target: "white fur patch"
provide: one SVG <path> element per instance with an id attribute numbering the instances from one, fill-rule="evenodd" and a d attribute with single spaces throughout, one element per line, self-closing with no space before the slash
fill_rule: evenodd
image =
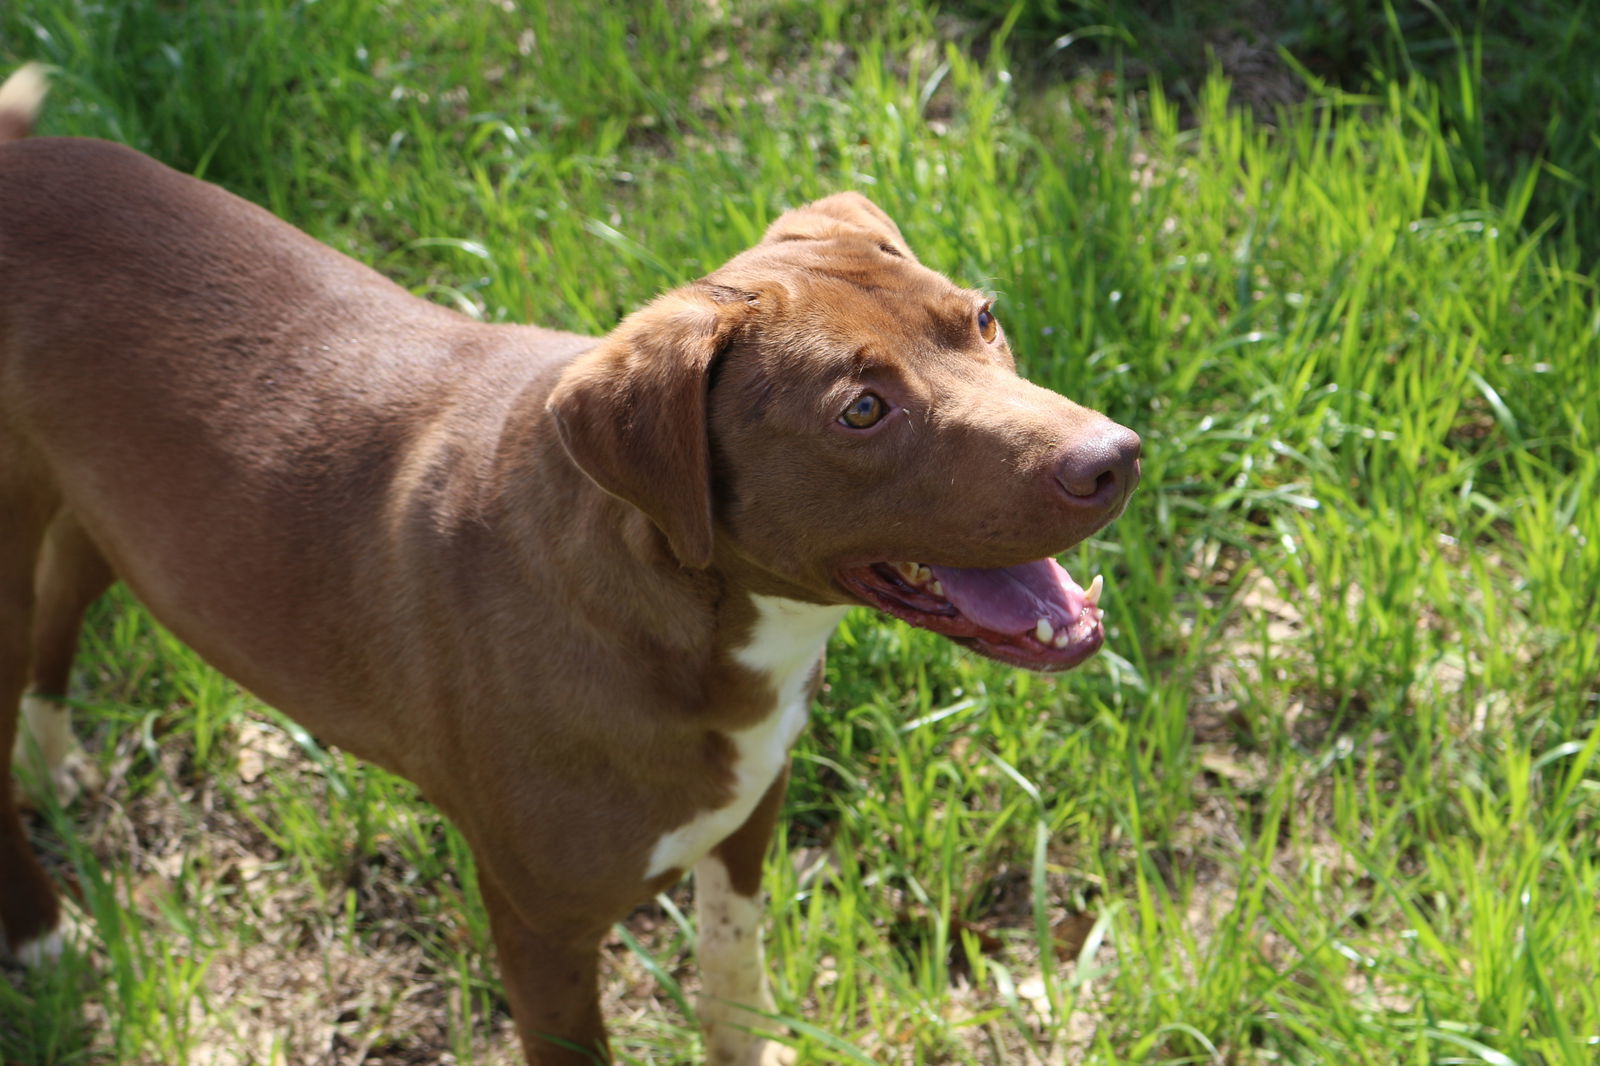
<path id="1" fill-rule="evenodd" d="M 726 806 L 702 814 L 661 837 L 652 851 L 646 877 L 654 877 L 672 868 L 687 869 L 744 823 L 786 762 L 788 751 L 803 729 L 809 711 L 808 682 L 832 632 L 849 608 L 841 606 L 818 606 L 780 598 L 755 596 L 758 617 L 751 642 L 733 654 L 742 666 L 769 676 L 778 699 L 768 716 L 750 728 L 727 734 L 734 746 L 734 796 Z"/>
<path id="2" fill-rule="evenodd" d="M 42 760 L 45 771 L 52 774 L 60 768 L 67 756 L 76 747 L 70 724 L 70 714 L 66 706 L 50 699 L 34 695 L 25 695 L 21 701 L 21 727 L 17 732 L 14 760 L 23 763 L 33 758 L 35 750 Z"/>
<path id="3" fill-rule="evenodd" d="M 72 733 L 70 710 L 65 704 L 47 697 L 28 695 L 21 700 L 21 713 L 13 754 L 13 764 L 33 770 L 37 777 L 26 786 L 34 801 L 40 802 L 52 793 L 62 807 L 70 805 L 83 793 L 99 791 L 103 783 L 103 776 L 95 763 L 83 749 Z"/>
<path id="4" fill-rule="evenodd" d="M 42 66 L 37 63 L 26 63 L 0 85 L 0 112 L 15 114 L 31 125 L 39 110 L 47 93 L 48 83 Z"/>
<path id="5" fill-rule="evenodd" d="M 39 969 L 59 959 L 65 949 L 65 939 L 61 930 L 57 929 L 27 942 L 16 949 L 16 957 L 27 969 Z"/>
<path id="6" fill-rule="evenodd" d="M 760 938 L 763 911 L 759 898 L 742 896 L 733 890 L 724 863 L 716 857 L 706 857 L 695 866 L 695 879 L 698 934 L 697 956 L 702 979 L 702 991 L 698 1004 L 708 1066 L 769 1066 L 786 1061 L 791 1051 L 763 1037 L 758 1031 L 771 1024 L 755 1011 L 773 1011 Z"/>

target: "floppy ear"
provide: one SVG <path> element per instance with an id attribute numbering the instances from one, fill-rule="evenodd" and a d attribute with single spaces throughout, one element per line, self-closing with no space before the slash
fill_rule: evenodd
<path id="1" fill-rule="evenodd" d="M 664 295 L 628 318 L 594 348 L 569 364 L 547 401 L 562 443 L 574 463 L 603 490 L 638 507 L 663 532 L 682 566 L 701 568 L 711 565 L 713 532 L 707 411 L 710 365 L 742 320 L 746 301 L 714 287 L 690 286 Z"/>
<path id="2" fill-rule="evenodd" d="M 852 191 L 835 194 L 784 213 L 770 225 L 763 238 L 762 244 L 799 240 L 826 240 L 836 237 L 849 230 L 865 231 L 877 240 L 881 249 L 890 254 L 916 261 L 895 222 L 880 208 L 859 192 Z"/>

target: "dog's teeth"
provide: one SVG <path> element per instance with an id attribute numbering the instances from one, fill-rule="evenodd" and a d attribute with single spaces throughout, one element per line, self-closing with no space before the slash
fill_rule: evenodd
<path id="1" fill-rule="evenodd" d="M 1071 636 L 1068 630 L 1063 630 L 1057 633 L 1051 643 L 1056 649 L 1064 649 L 1071 641 Z"/>
<path id="2" fill-rule="evenodd" d="M 1086 606 L 1093 607 L 1097 606 L 1104 586 L 1103 574 L 1097 574 L 1084 594 L 1084 602 Z"/>
<path id="3" fill-rule="evenodd" d="M 900 562 L 893 565 L 899 574 L 908 581 L 914 583 L 918 580 L 917 573 L 919 568 L 919 564 L 912 562 Z"/>
<path id="4" fill-rule="evenodd" d="M 917 568 L 917 575 L 916 579 L 919 584 L 925 584 L 931 580 L 933 576 L 931 569 L 924 565 L 918 563 Z"/>
<path id="5" fill-rule="evenodd" d="M 932 581 L 930 588 L 932 592 L 935 596 L 943 597 L 945 593 L 941 582 L 936 579 Z"/>
<path id="6" fill-rule="evenodd" d="M 1034 634 L 1039 643 L 1050 644 L 1054 635 L 1054 629 L 1051 623 L 1045 618 L 1040 617 L 1037 622 Z"/>

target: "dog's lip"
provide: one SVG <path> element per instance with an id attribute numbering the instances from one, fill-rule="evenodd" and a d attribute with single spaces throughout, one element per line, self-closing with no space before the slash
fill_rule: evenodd
<path id="1" fill-rule="evenodd" d="M 1073 669 L 1094 655 L 1104 642 L 1104 631 L 1097 616 L 1081 638 L 1063 650 L 1051 648 L 1047 650 L 993 642 L 978 638 L 950 637 L 957 643 L 995 660 L 1026 669 L 1043 672 L 1058 672 Z"/>
<path id="2" fill-rule="evenodd" d="M 907 563 L 872 562 L 841 566 L 836 573 L 837 584 L 852 598 L 916 626 L 940 634 L 989 657 L 1026 669 L 1056 671 L 1073 668 L 1094 654 L 1103 642 L 1102 611 L 1098 604 L 1102 583 L 1098 576 L 1087 590 L 1078 586 L 1054 560 L 1047 558 L 1011 567 L 993 568 L 965 568 Z"/>

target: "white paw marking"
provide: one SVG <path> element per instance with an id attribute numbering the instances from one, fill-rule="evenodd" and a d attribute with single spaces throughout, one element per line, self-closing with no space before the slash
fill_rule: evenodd
<path id="1" fill-rule="evenodd" d="M 51 699 L 30 694 L 21 699 L 21 728 L 17 731 L 14 761 L 20 762 L 33 758 L 36 750 L 46 770 L 53 773 L 76 745 L 71 732 L 69 711 L 65 706 Z"/>
<path id="2" fill-rule="evenodd" d="M 59 928 L 25 943 L 16 949 L 16 957 L 27 969 L 40 969 L 60 958 L 65 948 L 65 937 Z"/>
<path id="3" fill-rule="evenodd" d="M 792 1048 L 769 1040 L 760 1050 L 756 1066 L 794 1066 L 797 1060 L 797 1052 Z"/>
<path id="4" fill-rule="evenodd" d="M 97 791 L 104 783 L 98 767 L 78 743 L 71 730 L 70 710 L 67 706 L 49 698 L 30 694 L 21 699 L 21 716 L 13 753 L 13 763 L 41 770 L 38 787 L 50 789 L 61 806 L 69 806 L 81 793 Z"/>
<path id="5" fill-rule="evenodd" d="M 702 978 L 702 991 L 697 1007 L 704 1036 L 708 1066 L 779 1066 L 793 1059 L 793 1051 L 769 1040 L 760 1032 L 771 1025 L 759 1012 L 773 1012 L 761 941 L 761 930 L 764 913 L 760 898 L 745 897 L 732 890 L 725 865 L 718 857 L 708 857 L 695 866 L 696 907 L 698 935 L 697 957 Z"/>
<path id="6" fill-rule="evenodd" d="M 654 877 L 672 868 L 687 869 L 744 823 L 786 762 L 788 751 L 805 725 L 809 709 L 808 684 L 828 640 L 848 608 L 843 606 L 818 606 L 780 598 L 758 596 L 753 598 L 759 614 L 750 644 L 734 653 L 741 666 L 768 676 L 778 697 L 770 713 L 753 727 L 727 734 L 734 746 L 734 797 L 723 807 L 703 813 L 661 837 L 651 852 L 646 877 Z"/>

